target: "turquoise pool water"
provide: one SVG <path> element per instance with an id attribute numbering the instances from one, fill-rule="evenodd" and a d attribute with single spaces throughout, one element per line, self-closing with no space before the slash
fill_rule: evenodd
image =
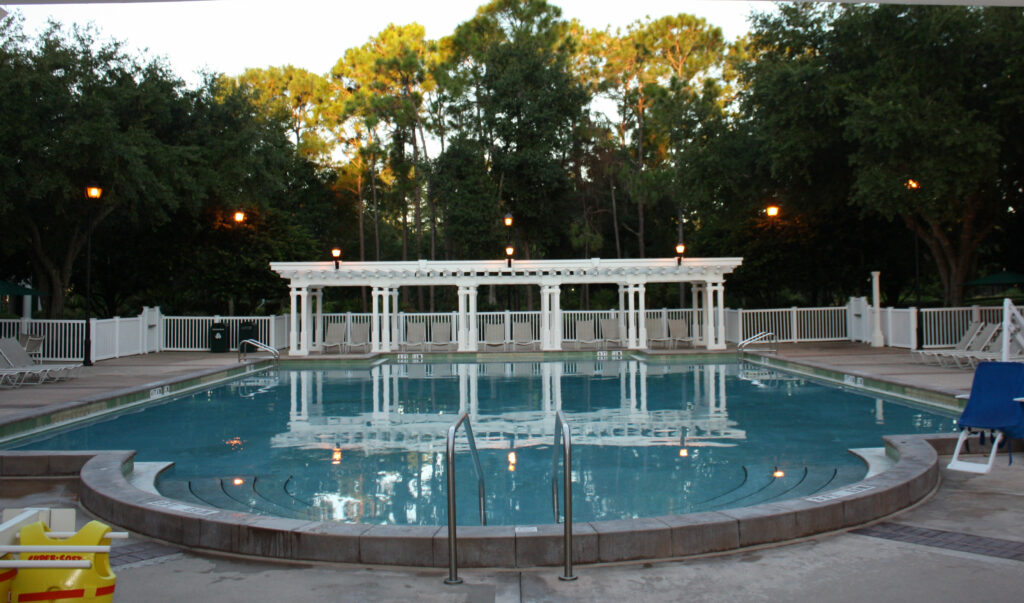
<path id="1" fill-rule="evenodd" d="M 634 360 L 590 360 L 586 361 L 467 364 L 384 364 L 362 369 L 314 367 L 270 369 L 203 391 L 22 443 L 22 449 L 136 449 L 138 461 L 173 461 L 176 465 L 161 476 L 157 486 L 166 496 L 235 510 L 290 517 L 379 524 L 438 525 L 446 524 L 445 434 L 461 410 L 469 411 L 485 475 L 487 524 L 494 525 L 552 523 L 551 486 L 554 409 L 562 408 L 572 428 L 575 521 L 610 520 L 728 508 L 811 495 L 862 479 L 867 468 L 847 449 L 882 446 L 882 434 L 952 432 L 953 418 L 892 401 L 860 395 L 747 364 L 647 364 Z M 464 434 L 460 432 L 457 459 L 459 523 L 479 524 L 475 476 Z"/>

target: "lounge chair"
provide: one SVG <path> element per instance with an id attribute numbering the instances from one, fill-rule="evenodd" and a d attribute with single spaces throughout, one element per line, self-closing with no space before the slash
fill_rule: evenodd
<path id="1" fill-rule="evenodd" d="M 430 340 L 428 349 L 432 349 L 436 346 L 442 346 L 447 351 L 451 343 L 451 325 L 447 322 L 432 322 L 430 330 Z"/>
<path id="2" fill-rule="evenodd" d="M 325 353 L 330 349 L 336 349 L 338 354 L 342 352 L 342 348 L 345 344 L 345 337 L 346 325 L 343 323 L 329 323 L 321 350 Z"/>
<path id="3" fill-rule="evenodd" d="M 953 456 L 947 468 L 954 470 L 976 473 L 987 473 L 991 470 L 997 450 L 1004 437 L 1017 438 L 1024 437 L 1024 389 L 1024 363 L 1005 362 L 982 362 L 977 366 L 967 404 L 958 422 L 961 431 Z M 996 432 L 987 463 L 963 461 L 959 457 L 965 442 L 973 430 L 984 430 Z"/>
<path id="4" fill-rule="evenodd" d="M 512 337 L 513 350 L 518 346 L 533 347 L 535 342 L 531 323 L 527 322 L 513 322 Z"/>
<path id="5" fill-rule="evenodd" d="M 360 348 L 364 347 L 369 351 L 371 345 L 370 338 L 370 323 L 353 323 L 350 328 L 350 332 L 351 336 L 346 345 L 348 352 L 355 348 Z"/>
<path id="6" fill-rule="evenodd" d="M 499 346 L 504 350 L 506 343 L 505 345 L 504 324 L 484 324 L 484 334 L 483 349 L 486 351 L 488 347 Z"/>
<path id="7" fill-rule="evenodd" d="M 979 321 L 971 323 L 963 335 L 954 346 L 941 348 L 935 348 L 916 350 L 913 352 L 919 359 L 925 362 L 929 362 L 934 361 L 938 363 L 940 355 L 949 352 L 958 352 L 966 350 L 967 348 L 983 328 L 984 323 Z"/>
<path id="8" fill-rule="evenodd" d="M 653 348 L 656 343 L 663 343 L 667 349 L 672 339 L 666 335 L 664 325 L 661 319 L 655 319 L 647 318 L 645 321 L 647 338 L 649 347 Z"/>
<path id="9" fill-rule="evenodd" d="M 405 349 L 412 349 L 417 346 L 422 350 L 426 348 L 426 324 L 421 322 L 412 322 L 406 324 L 405 345 Z"/>
<path id="10" fill-rule="evenodd" d="M 621 346 L 623 345 L 623 340 L 619 333 L 619 328 L 618 321 L 613 318 L 599 320 L 602 340 L 606 345 L 614 342 Z"/>
<path id="11" fill-rule="evenodd" d="M 592 344 L 598 347 L 601 340 L 596 336 L 595 329 L 595 325 L 593 320 L 588 319 L 586 320 L 579 320 L 575 321 L 575 338 L 577 349 L 583 349 L 584 344 Z"/>
<path id="12" fill-rule="evenodd" d="M 971 354 L 983 351 L 989 346 L 995 336 L 1001 325 L 994 323 L 990 323 L 985 325 L 972 341 L 968 344 L 964 350 L 942 351 L 936 351 L 935 356 L 940 365 L 945 366 L 947 360 L 954 362 L 958 366 L 965 366 L 961 362 L 962 358 L 967 365 L 970 362 L 965 358 Z"/>
<path id="13" fill-rule="evenodd" d="M 674 348 L 676 343 L 688 345 L 692 343 L 693 339 L 689 331 L 689 325 L 687 321 L 683 319 L 669 319 L 668 326 L 670 344 Z"/>
<path id="14" fill-rule="evenodd" d="M 45 338 L 41 336 L 35 336 L 24 333 L 21 333 L 18 338 L 19 343 L 25 350 L 28 355 L 36 362 L 40 362 L 42 358 L 43 346 Z"/>
<path id="15" fill-rule="evenodd" d="M 76 371 L 83 365 L 79 364 L 38 364 L 31 358 L 23 347 L 13 338 L 2 338 L 0 342 L 0 354 L 5 360 L 8 366 L 3 368 L 22 371 L 26 376 L 33 376 L 38 382 L 62 380 L 73 376 Z M 26 381 L 23 376 L 22 382 Z"/>
<path id="16" fill-rule="evenodd" d="M 973 366 L 985 361 L 1003 361 L 1002 354 L 1003 339 L 1007 335 L 1002 331 L 984 351 L 964 355 L 964 358 Z M 1020 332 L 1009 335 L 1009 357 L 1005 360 L 1020 361 L 1024 356 L 1024 345 L 1021 340 Z"/>

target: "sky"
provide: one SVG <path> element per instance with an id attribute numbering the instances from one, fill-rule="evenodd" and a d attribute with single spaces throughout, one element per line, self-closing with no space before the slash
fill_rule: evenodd
<path id="1" fill-rule="evenodd" d="M 146 2 L 99 4 L 42 4 L 20 5 L 0 2 L 0 7 L 24 14 L 26 33 L 36 33 L 51 17 L 65 24 L 94 22 L 105 37 L 126 41 L 131 49 L 148 51 L 149 56 L 164 56 L 177 74 L 191 84 L 198 84 L 201 69 L 235 76 L 247 68 L 291 64 L 322 74 L 327 73 L 348 48 L 360 46 L 390 23 L 405 24 L 416 22 L 424 26 L 429 39 L 438 39 L 452 33 L 458 24 L 471 18 L 484 0 L 274 0 L 211 0 L 187 2 Z M 579 19 L 587 28 L 623 28 L 637 19 L 681 13 L 694 14 L 721 28 L 728 41 L 747 32 L 747 16 L 753 11 L 772 11 L 773 2 L 728 0 L 548 0 L 563 9 L 563 17 Z"/>

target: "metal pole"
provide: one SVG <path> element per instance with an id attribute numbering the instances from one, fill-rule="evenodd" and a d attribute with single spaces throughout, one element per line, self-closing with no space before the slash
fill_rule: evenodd
<path id="1" fill-rule="evenodd" d="M 456 520 L 455 479 L 455 464 L 454 460 L 455 446 L 455 433 L 459 423 L 457 420 L 449 429 L 447 436 L 446 461 L 448 496 L 448 541 L 449 563 L 449 577 L 444 580 L 445 584 L 453 585 L 463 583 L 457 575 L 457 546 L 456 541 L 457 535 Z"/>
<path id="2" fill-rule="evenodd" d="M 91 357 L 91 230 L 87 235 L 86 268 L 85 310 L 86 316 L 85 322 L 84 343 L 83 366 L 92 366 L 93 364 Z"/>

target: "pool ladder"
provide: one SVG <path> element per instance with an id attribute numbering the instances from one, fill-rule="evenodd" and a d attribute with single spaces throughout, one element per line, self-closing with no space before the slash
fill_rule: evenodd
<path id="1" fill-rule="evenodd" d="M 246 350 L 246 343 L 256 348 L 268 352 L 271 354 L 275 363 L 279 363 L 280 355 L 279 351 L 276 349 L 255 339 L 246 339 L 238 343 L 238 361 L 241 362 L 245 360 Z"/>
<path id="2" fill-rule="evenodd" d="M 478 479 L 479 510 L 481 525 L 486 525 L 485 492 L 483 473 L 468 413 L 463 411 L 447 431 L 446 461 L 448 496 L 448 527 L 449 577 L 443 580 L 445 584 L 459 584 L 463 582 L 458 576 L 457 530 L 455 492 L 455 439 L 459 427 L 464 424 Z M 554 520 L 557 524 L 559 518 L 558 491 L 558 450 L 562 450 L 563 469 L 562 474 L 562 507 L 564 511 L 564 573 L 558 579 L 565 581 L 576 580 L 577 576 L 573 575 L 572 560 L 572 525 L 571 432 L 563 413 L 560 409 L 555 415 L 554 442 L 552 458 L 552 497 Z"/>
<path id="3" fill-rule="evenodd" d="M 759 349 L 756 351 L 761 351 L 777 353 L 778 349 L 778 339 L 774 333 L 769 331 L 764 331 L 747 338 L 737 344 L 737 353 L 741 354 L 751 345 L 759 343 L 765 343 L 768 347 L 764 349 Z"/>

